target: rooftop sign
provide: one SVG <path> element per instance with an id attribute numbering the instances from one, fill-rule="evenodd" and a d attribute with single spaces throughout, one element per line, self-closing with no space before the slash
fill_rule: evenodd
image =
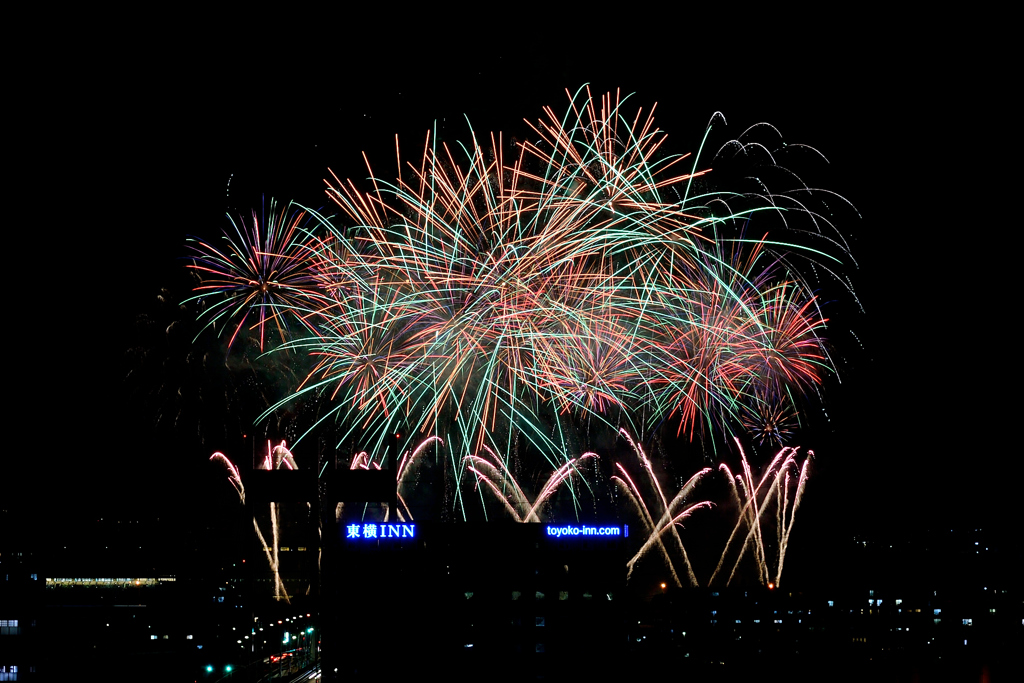
<path id="1" fill-rule="evenodd" d="M 383 540 L 415 538 L 416 534 L 416 524 L 408 523 L 351 523 L 344 527 L 346 540 L 360 541 L 365 540 Z"/>
<path id="2" fill-rule="evenodd" d="M 547 524 L 545 530 L 545 535 L 552 538 L 581 537 L 594 537 L 615 538 L 628 536 L 628 526 L 621 527 L 617 526 L 567 525 L 559 525 Z"/>

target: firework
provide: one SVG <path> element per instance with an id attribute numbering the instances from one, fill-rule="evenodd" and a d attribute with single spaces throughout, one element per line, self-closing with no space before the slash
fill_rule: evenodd
<path id="1" fill-rule="evenodd" d="M 575 494 L 574 475 L 598 440 L 624 434 L 643 468 L 639 478 L 618 462 L 613 480 L 639 512 L 648 535 L 629 568 L 652 552 L 660 553 L 678 583 L 697 581 L 677 530 L 681 521 L 710 502 L 683 503 L 708 470 L 701 470 L 669 501 L 641 447 L 661 428 L 706 444 L 744 431 L 760 442 L 783 448 L 800 419 L 799 408 L 833 370 L 825 339 L 827 321 L 808 271 L 830 274 L 848 255 L 845 243 L 815 203 L 819 193 L 799 181 L 794 192 L 775 193 L 769 186 L 787 149 L 748 139 L 768 129 L 756 128 L 722 146 L 714 157 L 726 170 L 717 176 L 702 159 L 703 143 L 695 155 L 671 155 L 651 110 L 632 110 L 618 93 L 595 97 L 581 88 L 562 115 L 547 107 L 531 128 L 536 135 L 510 152 L 501 134 L 479 136 L 471 130 L 466 144 L 447 144 L 430 131 L 410 156 L 396 143 L 399 176 L 390 182 L 372 172 L 366 189 L 332 175 L 327 190 L 338 217 L 291 205 L 279 212 L 273 202 L 268 220 L 235 223 L 223 249 L 193 241 L 207 324 L 230 331 L 229 347 L 243 328 L 274 331 L 281 342 L 272 352 L 307 355 L 312 367 L 291 396 L 265 410 L 264 418 L 291 400 L 318 400 L 317 420 L 293 445 L 330 418 L 337 426 L 338 449 L 354 455 L 351 468 L 380 468 L 392 455 L 398 462 L 399 509 L 383 513 L 411 519 L 402 486 L 410 467 L 429 444 L 443 443 L 447 494 L 465 519 L 467 481 L 483 496 L 488 492 L 518 521 L 538 521 L 540 507 L 563 485 Z M 778 580 L 792 519 L 806 480 L 806 466 L 791 491 L 786 477 L 796 461 L 783 455 L 772 461 L 773 480 L 740 479 L 735 495 L 743 512 L 733 536 L 748 532 L 739 552 L 757 556 L 761 575 L 769 576 L 760 521 L 769 499 L 781 504 Z M 541 458 L 552 477 L 532 502 L 512 476 L 511 464 L 526 455 Z M 294 458 L 269 444 L 264 469 L 294 468 Z M 745 169 L 766 169 L 752 188 L 745 186 Z"/>
<path id="2" fill-rule="evenodd" d="M 280 508 L 276 503 L 270 502 L 270 511 L 272 544 L 268 544 L 255 516 L 253 518 L 254 529 L 265 554 L 269 567 L 274 577 L 275 599 L 282 600 L 290 604 L 290 600 L 280 575 L 280 562 L 279 558 L 280 540 Z M 267 470 L 274 470 L 284 468 L 293 470 L 298 468 L 293 455 L 283 440 L 275 447 L 268 441 L 266 455 L 257 468 Z M 217 460 L 223 463 L 229 472 L 229 481 L 238 493 L 243 504 L 245 503 L 245 489 L 237 466 L 221 452 L 215 452 L 209 460 Z"/>
<path id="3" fill-rule="evenodd" d="M 223 453 L 216 452 L 211 456 L 210 460 L 220 460 L 227 467 L 229 474 L 229 481 L 240 496 L 240 500 L 244 505 L 245 501 L 245 490 L 238 469 Z"/>
<path id="4" fill-rule="evenodd" d="M 398 508 L 394 511 L 400 522 L 412 521 L 414 517 L 403 495 L 406 480 L 414 465 L 431 446 L 437 445 L 444 446 L 444 441 L 437 437 L 428 437 L 413 449 L 405 453 L 398 464 L 396 482 Z M 368 470 L 372 469 L 381 470 L 381 464 L 374 461 L 368 451 L 361 451 L 353 456 L 349 465 L 350 470 Z M 335 521 L 340 522 L 344 509 L 344 502 L 338 502 L 335 507 Z M 383 522 L 387 522 L 391 513 L 390 506 L 385 502 L 381 502 L 384 511 Z"/>
<path id="5" fill-rule="evenodd" d="M 240 331 L 251 321 L 250 328 L 258 328 L 260 351 L 264 350 L 266 325 L 271 322 L 283 342 L 288 324 L 287 312 L 304 307 L 309 298 L 316 295 L 305 246 L 307 211 L 293 204 L 279 208 L 272 198 L 268 215 L 257 216 L 254 210 L 250 224 L 240 217 L 237 221 L 227 215 L 234 231 L 223 233 L 223 245 L 219 247 L 195 238 L 188 240 L 194 255 L 190 266 L 202 281 L 194 290 L 200 293 L 188 300 L 200 300 L 208 306 L 203 314 L 211 327 L 224 321 L 235 319 L 228 346 L 233 345 Z"/>
<path id="6" fill-rule="evenodd" d="M 284 468 L 289 470 L 293 470 L 297 469 L 297 465 L 291 452 L 287 447 L 287 443 L 284 439 L 277 446 L 273 446 L 268 439 L 267 446 L 267 454 L 258 466 L 258 469 L 267 470 L 278 470 Z"/>
<path id="7" fill-rule="evenodd" d="M 452 472 L 460 479 L 473 453 L 513 453 L 520 439 L 557 469 L 583 449 L 577 429 L 581 424 L 649 430 L 671 420 L 690 437 L 747 428 L 776 443 L 785 437 L 796 396 L 819 384 L 831 370 L 822 335 L 826 322 L 802 274 L 790 265 L 798 259 L 837 260 L 814 246 L 805 248 L 764 235 L 748 239 L 745 226 L 769 215 L 801 213 L 821 222 L 805 204 L 764 193 L 709 192 L 692 184 L 709 176 L 696 157 L 664 155 L 665 134 L 655 127 L 650 111 L 629 116 L 619 95 L 596 99 L 581 90 L 561 119 L 550 108 L 534 127 L 539 142 L 520 145 L 516 159 L 506 159 L 502 136 L 491 135 L 487 146 L 470 130 L 470 143 L 454 149 L 428 133 L 421 153 L 404 166 L 399 152 L 400 178 L 390 183 L 371 174 L 371 192 L 332 176 L 327 194 L 340 210 L 339 223 L 310 210 L 318 234 L 293 252 L 306 266 L 288 301 L 258 305 L 280 314 L 288 307 L 307 332 L 282 347 L 310 354 L 317 364 L 294 396 L 317 395 L 330 402 L 329 413 L 345 426 L 340 439 L 382 461 L 388 451 L 407 452 L 426 436 L 446 439 Z M 255 279 L 248 278 L 245 302 L 251 302 Z M 634 426 L 631 415 L 646 416 Z"/>
<path id="8" fill-rule="evenodd" d="M 484 485 L 493 493 L 516 522 L 541 522 L 539 511 L 560 486 L 568 482 L 586 460 L 599 457 L 596 453 L 588 452 L 567 462 L 552 473 L 532 504 L 502 459 L 485 446 L 484 451 L 490 458 L 476 455 L 466 456 L 466 469 L 476 477 L 477 482 Z"/>
<path id="9" fill-rule="evenodd" d="M 678 549 L 687 573 L 689 584 L 693 586 L 699 585 L 677 527 L 681 526 L 681 522 L 697 511 L 711 506 L 711 501 L 701 501 L 682 507 L 699 481 L 711 470 L 704 468 L 695 473 L 681 488 L 671 501 L 667 500 L 650 461 L 642 449 L 626 431 L 622 429 L 621 433 L 630 444 L 641 465 L 644 475 L 657 495 L 649 506 L 639 487 L 621 463 L 615 463 L 619 473 L 612 476 L 612 480 L 626 495 L 640 516 L 648 537 L 636 553 L 627 563 L 627 579 L 631 576 L 636 565 L 654 546 L 658 549 L 677 586 L 683 586 L 672 557 L 662 537 L 668 532 L 673 547 Z"/>
<path id="10" fill-rule="evenodd" d="M 734 502 L 739 510 L 739 516 L 708 585 L 713 582 L 721 571 L 734 542 L 745 526 L 746 534 L 726 583 L 730 584 L 741 561 L 748 551 L 753 554 L 763 584 L 779 586 L 786 553 L 797 510 L 801 502 L 809 474 L 809 466 L 814 452 L 809 450 L 801 466 L 797 462 L 798 448 L 784 447 L 776 454 L 756 484 L 751 468 L 741 444 L 736 440 L 741 456 L 742 472 L 734 476 L 726 464 L 719 467 L 728 477 Z M 765 513 L 774 506 L 777 550 L 774 577 L 772 577 L 763 528 Z"/>

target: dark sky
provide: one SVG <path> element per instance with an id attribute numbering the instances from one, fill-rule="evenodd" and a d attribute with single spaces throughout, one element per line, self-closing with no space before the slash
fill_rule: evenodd
<path id="1" fill-rule="evenodd" d="M 8 354 L 19 366 L 18 412 L 7 439 L 22 454 L 14 469 L 26 500 L 74 501 L 74 505 L 177 498 L 204 470 L 205 453 L 168 453 L 125 408 L 124 355 L 133 319 L 179 271 L 187 234 L 218 235 L 227 209 L 247 211 L 263 195 L 322 206 L 326 170 L 363 180 L 362 150 L 379 170 L 393 165 L 394 137 L 417 144 L 436 118 L 447 140 L 464 135 L 466 113 L 477 131 L 521 132 L 543 105 L 565 107 L 565 91 L 589 82 L 595 92 L 619 88 L 645 107 L 658 101 L 658 120 L 675 152 L 693 151 L 713 112 L 722 111 L 734 136 L 756 121 L 772 122 L 789 141 L 813 145 L 829 158 L 828 186 L 854 203 L 863 218 L 842 226 L 860 268 L 849 272 L 866 314 L 846 305 L 836 327 L 855 331 L 865 349 L 846 344 L 843 385 L 830 390 L 830 451 L 819 449 L 821 512 L 857 523 L 911 530 L 932 522 L 1007 523 L 1019 455 L 1010 415 L 1017 373 L 1008 281 L 1011 221 L 999 192 L 1008 128 L 1000 61 L 986 52 L 980 26 L 931 26 L 910 17 L 760 22 L 674 16 L 610 19 L 595 30 L 515 15 L 467 29 L 438 19 L 410 30 L 314 18 L 311 25 L 267 22 L 261 28 L 171 29 L 75 41 L 61 49 L 62 59 L 37 63 L 17 79 L 22 117 L 16 204 L 27 203 L 15 240 L 25 287 L 8 324 L 21 331 Z"/>

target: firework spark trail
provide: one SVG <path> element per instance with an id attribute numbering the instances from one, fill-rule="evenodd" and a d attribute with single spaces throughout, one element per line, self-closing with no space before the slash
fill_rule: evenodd
<path id="1" fill-rule="evenodd" d="M 741 446 L 736 439 L 737 444 L 740 448 L 745 480 L 741 479 L 741 485 L 749 501 L 746 511 L 749 531 L 744 546 L 751 545 L 756 553 L 759 566 L 765 583 L 769 581 L 768 561 L 765 549 L 761 521 L 764 512 L 774 496 L 776 500 L 780 501 L 779 481 L 787 471 L 787 466 L 792 462 L 797 450 L 789 447 L 782 448 L 769 465 L 755 488 L 753 482 L 752 471 Z M 757 506 L 757 496 L 758 492 L 771 475 L 773 471 L 777 472 L 759 509 Z M 740 557 L 730 576 L 730 581 L 735 573 Z M 783 499 L 777 506 L 786 505 Z"/>
<path id="2" fill-rule="evenodd" d="M 275 598 L 284 600 L 290 605 L 290 600 L 280 575 L 280 560 L 279 556 L 280 540 L 280 510 L 275 502 L 270 502 L 270 513 L 273 539 L 272 552 L 268 551 L 268 557 L 275 580 Z M 282 465 L 291 470 L 297 469 L 297 465 L 291 452 L 287 447 L 286 441 L 282 440 L 278 446 L 272 447 L 268 440 L 268 453 L 262 464 L 263 469 L 269 469 L 280 470 Z M 263 537 L 254 518 L 254 524 L 262 541 Z"/>
<path id="3" fill-rule="evenodd" d="M 796 514 L 803 496 L 809 474 L 809 469 L 810 461 L 813 456 L 813 451 L 808 451 L 807 457 L 800 469 L 800 476 L 798 482 L 797 489 L 790 513 L 788 525 L 784 514 L 781 521 L 786 530 L 780 543 L 779 558 L 775 581 L 776 587 L 780 584 L 785 554 L 789 544 L 789 540 Z"/>
<path id="4" fill-rule="evenodd" d="M 402 495 L 402 489 L 405 478 L 409 471 L 412 464 L 416 462 L 425 450 L 430 446 L 436 443 L 443 447 L 445 442 L 439 437 L 435 436 L 430 436 L 422 441 L 414 450 L 408 451 L 399 463 L 398 468 L 396 485 L 397 491 L 396 496 L 400 505 L 404 507 L 405 511 L 405 517 L 403 517 L 400 509 L 396 510 L 396 514 L 400 521 L 412 521 L 413 517 L 409 508 Z"/>
<path id="5" fill-rule="evenodd" d="M 676 585 L 681 587 L 682 583 L 669 554 L 662 541 L 652 517 L 642 496 L 634 483 L 620 463 L 614 463 L 622 473 L 622 477 L 613 474 L 612 479 L 622 488 L 641 515 L 641 519 L 650 538 L 654 538 L 657 545 Z M 636 563 L 627 564 L 627 582 L 631 575 Z"/>
<path id="6" fill-rule="evenodd" d="M 270 567 L 274 576 L 275 599 L 284 599 L 286 603 L 290 604 L 290 600 L 282 581 L 278 570 L 278 566 L 274 558 L 275 557 L 265 539 L 254 515 L 253 522 L 255 531 L 263 549 Z"/>
<path id="7" fill-rule="evenodd" d="M 270 502 L 270 513 L 272 528 L 273 539 L 271 567 L 275 577 L 275 598 L 279 599 L 283 598 L 286 602 L 290 602 L 284 588 L 279 572 L 280 563 L 279 558 L 279 511 L 275 502 Z"/>
<path id="8" fill-rule="evenodd" d="M 255 517 L 253 517 L 254 528 L 274 577 L 275 589 L 275 598 L 284 600 L 290 604 L 290 601 L 280 576 L 278 551 L 279 545 L 279 534 L 278 529 L 279 519 L 275 504 L 271 502 L 270 506 L 273 534 L 273 547 L 268 545 Z M 245 492 L 238 468 L 222 452 L 215 452 L 209 460 L 221 460 L 229 470 L 229 481 L 239 494 L 241 502 L 245 504 Z M 261 469 L 267 469 L 266 465 L 273 462 L 272 453 L 277 449 L 283 449 L 288 455 L 282 454 L 279 464 L 287 458 L 294 466 L 294 460 L 283 441 L 276 449 L 272 449 L 268 441 L 268 453 L 265 460 L 261 464 Z"/>
<path id="9" fill-rule="evenodd" d="M 701 501 L 686 508 L 671 518 L 663 517 L 654 528 L 642 547 L 626 565 L 631 570 L 635 564 L 662 535 L 668 530 L 675 530 L 675 526 L 698 510 L 711 508 L 713 504 L 709 501 Z M 683 559 L 688 571 L 688 576 L 692 586 L 697 587 L 699 584 L 693 571 L 689 557 L 684 546 L 680 542 L 679 546 Z M 676 575 L 677 585 L 680 585 Z"/>
<path id="10" fill-rule="evenodd" d="M 691 492 L 695 486 L 712 468 L 704 468 L 692 476 L 680 490 L 665 509 L 664 513 L 655 528 L 659 538 L 667 529 L 671 529 L 677 541 L 688 571 L 689 577 L 693 586 L 699 585 L 692 568 L 687 552 L 678 535 L 675 525 L 701 508 L 710 508 L 713 504 L 709 501 L 701 501 L 688 507 L 674 517 L 672 517 L 678 507 Z M 650 537 L 630 561 L 634 565 L 649 548 L 652 542 Z"/>
<path id="11" fill-rule="evenodd" d="M 287 447 L 287 443 L 284 439 L 279 444 L 274 446 L 269 439 L 267 442 L 267 454 L 261 462 L 257 469 L 270 470 L 279 470 L 283 466 L 289 470 L 293 470 L 298 469 L 291 451 Z"/>
<path id="12" fill-rule="evenodd" d="M 221 452 L 216 452 L 211 456 L 210 460 L 219 459 L 225 464 L 229 471 L 229 481 L 238 493 L 243 504 L 245 503 L 245 490 L 237 467 Z"/>
<path id="13" fill-rule="evenodd" d="M 757 560 L 765 581 L 767 582 L 768 572 L 760 521 L 762 512 L 771 496 L 771 489 L 766 497 L 761 510 L 756 509 L 758 491 L 777 461 L 784 449 L 769 466 L 756 488 L 754 487 L 752 471 L 744 453 L 741 458 L 744 479 L 740 482 L 750 504 L 747 509 L 750 531 L 744 547 L 750 542 L 750 535 L 753 535 L 755 542 L 754 549 L 757 553 Z M 730 582 L 735 571 L 735 565 L 730 576 Z"/>
<path id="14" fill-rule="evenodd" d="M 469 455 L 464 458 L 468 469 L 480 480 L 492 489 L 505 506 L 512 514 L 517 522 L 530 521 L 530 503 L 517 481 L 508 469 L 503 460 L 487 447 L 483 449 L 492 456 L 494 463 L 478 455 Z M 509 491 L 514 498 L 514 504 L 505 491 Z M 495 479 L 501 480 L 502 487 L 495 483 Z"/>
<path id="15" fill-rule="evenodd" d="M 270 522 L 272 545 L 267 544 L 255 516 L 253 516 L 253 526 L 273 575 L 273 588 L 274 598 L 292 603 L 281 577 L 281 558 L 279 554 L 281 546 L 281 511 L 275 503 L 270 503 Z M 266 441 L 266 455 L 260 463 L 257 469 L 268 470 L 281 469 L 282 465 L 291 470 L 298 469 L 295 458 L 289 450 L 287 442 L 283 440 L 277 445 L 272 445 L 270 441 Z M 228 479 L 237 491 L 244 504 L 246 501 L 245 486 L 242 485 L 242 478 L 237 467 L 223 454 L 218 452 L 211 456 L 209 460 L 221 460 L 230 472 Z"/>
<path id="16" fill-rule="evenodd" d="M 740 516 L 729 537 L 726 543 L 726 548 L 730 547 L 745 518 L 746 512 L 746 506 L 740 496 L 736 484 L 739 477 L 735 477 L 727 465 L 723 462 L 719 467 L 719 471 L 725 471 L 728 483 L 729 482 L 733 500 L 737 508 L 740 512 Z M 709 581 L 709 586 L 721 570 L 726 556 L 724 551 L 719 560 L 718 564 Z"/>
<path id="17" fill-rule="evenodd" d="M 796 458 L 798 448 L 784 447 L 776 454 L 755 486 L 750 466 L 742 447 L 737 440 L 740 449 L 743 474 L 734 477 L 726 465 L 721 465 L 720 469 L 726 472 L 739 513 L 737 521 L 721 555 L 717 566 L 709 581 L 709 586 L 721 571 L 734 540 L 742 527 L 746 525 L 747 530 L 744 540 L 726 583 L 730 584 L 748 548 L 754 554 L 762 580 L 766 585 L 771 581 L 767 554 L 761 527 L 761 521 L 770 504 L 775 501 L 778 549 L 774 585 L 779 585 L 790 532 L 809 477 L 809 462 L 814 453 L 810 450 L 800 469 L 800 476 L 792 502 L 789 498 L 790 469 L 797 467 Z M 765 483 L 770 481 L 766 491 L 760 502 L 758 497 Z"/>
<path id="18" fill-rule="evenodd" d="M 781 548 L 784 537 L 784 521 L 786 518 L 786 510 L 789 499 L 789 482 L 790 478 L 788 469 L 782 479 L 782 484 L 780 489 L 777 478 L 774 486 L 777 503 L 775 506 L 775 518 L 776 540 L 777 545 Z"/>
<path id="19" fill-rule="evenodd" d="M 752 476 L 749 464 L 743 455 L 743 467 L 744 473 L 737 478 L 740 484 L 737 490 L 742 490 L 747 501 L 743 507 L 737 525 L 745 522 L 748 530 L 739 554 L 727 581 L 727 585 L 731 582 L 740 563 L 748 548 L 754 553 L 758 568 L 764 582 L 768 583 L 768 572 L 767 559 L 761 531 L 761 517 L 771 498 L 775 488 L 771 486 L 759 509 L 757 505 L 757 494 L 761 486 L 770 474 L 774 465 L 775 461 L 769 466 L 756 488 L 753 483 Z M 728 552 L 728 543 L 723 553 Z"/>
<path id="20" fill-rule="evenodd" d="M 670 530 L 673 537 L 682 554 L 689 579 L 693 586 L 699 585 L 690 563 L 688 555 L 676 528 L 675 524 L 669 521 L 673 515 L 674 505 L 685 497 L 696 483 L 709 469 L 705 468 L 693 476 L 673 499 L 672 504 L 668 503 L 650 461 L 640 445 L 636 443 L 625 429 L 620 429 L 620 433 L 626 438 L 636 453 L 654 488 L 657 492 L 664 512 L 658 524 L 654 524 L 653 517 L 650 521 L 652 529 L 650 533 L 655 534 L 659 538 L 666 528 Z M 631 561 L 631 565 L 640 557 L 650 544 L 646 544 Z M 694 510 L 698 509 L 702 505 L 693 506 Z"/>
<path id="21" fill-rule="evenodd" d="M 682 487 L 670 503 L 666 498 L 651 464 L 642 448 L 624 428 L 619 433 L 624 436 L 638 458 L 661 502 L 662 514 L 656 523 L 639 489 L 630 477 L 621 463 L 616 463 L 624 478 L 612 476 L 626 491 L 642 515 L 648 534 L 647 540 L 628 563 L 628 578 L 637 562 L 646 554 L 653 545 L 657 545 L 677 584 L 682 585 L 670 555 L 661 538 L 666 531 L 670 531 L 677 547 L 682 556 L 688 579 L 693 586 L 699 585 L 687 552 L 676 527 L 677 524 L 697 510 L 712 506 L 708 500 L 694 504 L 677 514 L 677 510 L 699 481 L 709 472 L 711 468 L 704 468 L 693 475 Z"/>
<path id="22" fill-rule="evenodd" d="M 476 466 L 475 460 L 476 456 L 465 456 L 475 463 L 468 465 L 466 469 L 477 477 L 477 480 L 492 490 L 495 495 L 516 522 L 520 522 L 529 521 L 524 519 L 521 513 L 512 503 L 508 497 L 486 472 Z M 522 507 L 528 507 L 528 501 L 522 500 Z M 479 463 L 483 469 L 487 469 L 487 463 Z"/>
<path id="23" fill-rule="evenodd" d="M 484 445 L 483 450 L 490 455 L 494 462 L 477 455 L 471 455 L 464 458 L 466 469 L 476 477 L 477 482 L 481 482 L 488 487 L 517 522 L 541 522 L 538 511 L 557 490 L 560 485 L 568 480 L 585 460 L 599 457 L 596 453 L 588 452 L 565 463 L 551 474 L 532 505 L 514 477 L 500 457 Z"/>
<path id="24" fill-rule="evenodd" d="M 414 449 L 407 451 L 399 462 L 396 475 L 397 501 L 400 507 L 394 511 L 400 522 L 412 521 L 414 518 L 402 494 L 403 486 L 407 477 L 413 466 L 430 446 L 437 444 L 444 446 L 444 442 L 440 437 L 430 436 L 419 443 Z M 368 451 L 360 451 L 353 456 L 349 464 L 349 470 L 361 469 L 366 470 L 372 469 L 381 470 L 381 465 L 373 460 Z M 344 503 L 338 502 L 335 509 L 335 520 L 340 522 L 344 509 Z M 387 521 L 390 511 L 389 506 L 384 503 L 385 517 L 383 521 Z M 402 507 L 405 511 L 403 516 Z"/>
<path id="25" fill-rule="evenodd" d="M 656 525 L 641 494 L 620 464 L 616 463 L 626 479 L 616 476 L 612 477 L 624 490 L 641 514 L 649 537 L 641 548 L 627 564 L 627 581 L 636 564 L 647 552 L 652 545 L 657 545 L 667 566 L 677 586 L 683 586 L 670 555 L 661 538 L 665 531 L 671 529 L 679 547 L 691 586 L 698 585 L 688 554 L 675 529 L 675 525 L 699 509 L 712 506 L 708 500 L 690 506 L 674 517 L 664 515 Z"/>
<path id="26" fill-rule="evenodd" d="M 598 458 L 598 454 L 591 452 L 586 452 L 579 457 L 568 462 L 563 465 L 551 475 L 531 507 L 528 516 L 532 517 L 535 521 L 539 521 L 539 517 L 537 511 L 557 489 L 560 484 L 568 480 L 571 475 L 576 472 L 578 465 L 588 458 Z"/>
<path id="27" fill-rule="evenodd" d="M 381 469 L 376 463 L 373 463 L 369 453 L 365 451 L 360 451 L 353 456 L 349 466 L 350 470 L 362 469 L 367 470 L 371 468 Z M 338 502 L 335 511 L 335 520 L 340 522 L 344 508 L 344 502 Z"/>

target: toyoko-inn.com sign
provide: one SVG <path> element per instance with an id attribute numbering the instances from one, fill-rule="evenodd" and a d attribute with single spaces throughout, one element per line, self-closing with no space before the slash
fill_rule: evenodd
<path id="1" fill-rule="evenodd" d="M 619 538 L 628 536 L 628 526 L 622 526 L 564 525 L 547 524 L 545 528 L 545 535 L 554 538 L 576 538 L 580 537 L 593 538 Z"/>

